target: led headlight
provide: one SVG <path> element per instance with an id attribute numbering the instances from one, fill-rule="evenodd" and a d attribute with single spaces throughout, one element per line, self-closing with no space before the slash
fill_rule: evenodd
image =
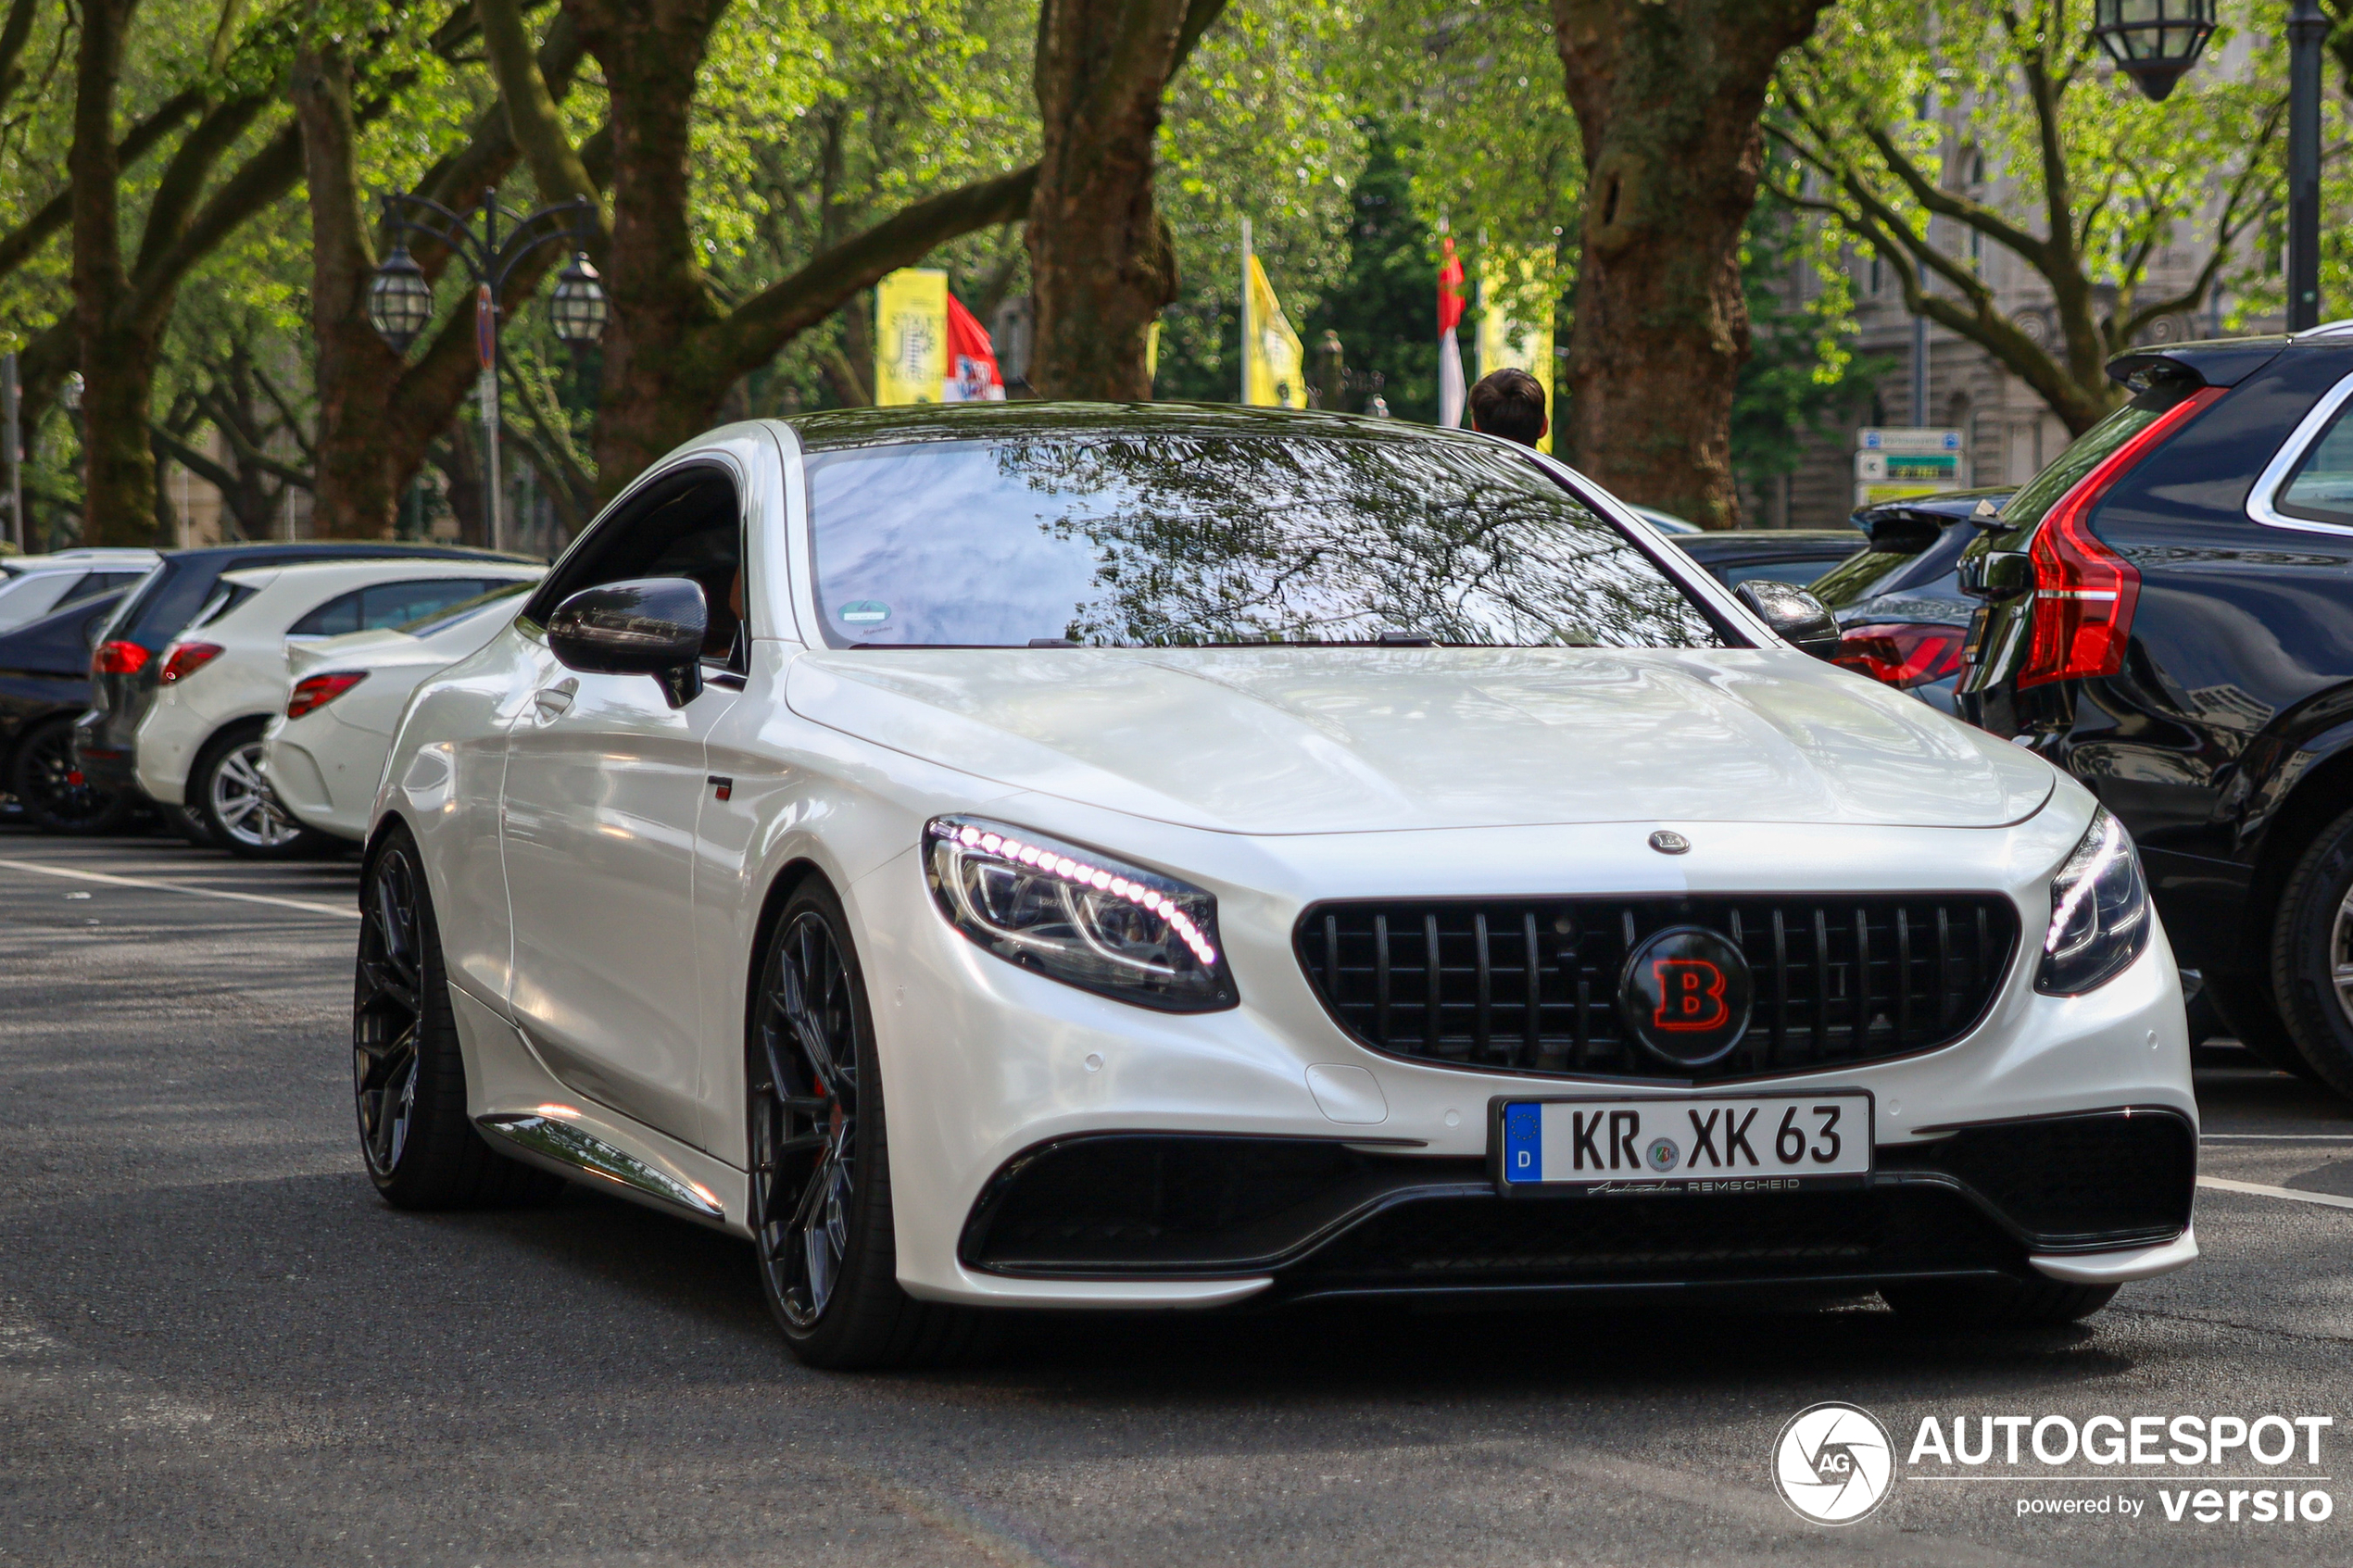
<path id="1" fill-rule="evenodd" d="M 2082 995 L 2108 982 L 2131 965 L 2146 947 L 2155 922 L 2145 885 L 2132 841 L 2120 822 L 2104 808 L 2097 809 L 2085 834 L 2056 873 L 2051 884 L 2053 912 L 2035 984 L 2038 993 L 2058 996 Z"/>
<path id="2" fill-rule="evenodd" d="M 1071 985 L 1143 1006 L 1171 1011 L 1214 1010 L 1237 1005 L 1237 993 L 1219 949 L 1214 896 L 1183 882 L 1018 828 L 973 818 L 948 815 L 928 822 L 924 838 L 926 880 L 943 913 L 959 931 L 1000 958 Z"/>

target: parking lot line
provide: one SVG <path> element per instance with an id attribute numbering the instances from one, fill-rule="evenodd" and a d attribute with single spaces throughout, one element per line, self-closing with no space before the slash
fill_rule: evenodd
<path id="1" fill-rule="evenodd" d="M 72 870 L 32 862 L 0 858 L 0 870 L 12 870 L 66 879 L 281 907 L 343 918 L 360 919 L 357 909 L 273 896 L 250 894 L 154 880 Z"/>
<path id="2" fill-rule="evenodd" d="M 2201 1175 L 2196 1179 L 2199 1186 L 2249 1195 L 2264 1196 L 2345 1209 L 2353 1210 L 2353 1198 L 2309 1192 L 2265 1185 L 2242 1182 L 2224 1178 Z"/>

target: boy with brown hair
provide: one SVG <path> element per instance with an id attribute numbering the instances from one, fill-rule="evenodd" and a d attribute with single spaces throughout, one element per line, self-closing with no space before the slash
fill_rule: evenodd
<path id="1" fill-rule="evenodd" d="M 1543 436 L 1549 426 L 1542 385 L 1528 370 L 1507 367 L 1482 377 L 1468 392 L 1467 406 L 1474 430 L 1533 447 Z"/>

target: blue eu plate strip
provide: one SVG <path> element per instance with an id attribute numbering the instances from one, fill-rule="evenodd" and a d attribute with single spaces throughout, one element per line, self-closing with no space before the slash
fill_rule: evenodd
<path id="1" fill-rule="evenodd" d="M 1541 1107 L 1536 1104 L 1510 1104 L 1504 1110 L 1504 1173 L 1505 1182 L 1541 1182 L 1543 1178 L 1541 1132 Z"/>

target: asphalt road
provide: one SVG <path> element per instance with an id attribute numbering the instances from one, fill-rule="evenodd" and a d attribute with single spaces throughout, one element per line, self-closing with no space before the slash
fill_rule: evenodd
<path id="1" fill-rule="evenodd" d="M 0 1563 L 922 1564 L 2347 1563 L 2353 1545 L 2353 1209 L 2284 1194 L 2353 1197 L 2353 1110 L 2216 1048 L 2201 1074 L 2208 1175 L 2267 1190 L 2204 1189 L 2196 1267 L 2128 1290 L 2085 1329 L 1947 1338 L 1906 1330 L 1880 1308 L 1591 1311 L 1504 1317 L 1392 1311 L 1251 1319 L 1056 1317 L 1026 1325 L 986 1365 L 923 1375 L 831 1376 L 799 1368 L 770 1330 L 743 1245 L 585 1193 L 522 1212 L 414 1217 L 383 1207 L 359 1170 L 346 1059 L 353 863 L 252 868 L 162 840 L 77 844 L 0 832 Z M 1906 1447 L 1923 1418 L 2333 1415 L 2319 1462 L 2160 1470 L 1994 1463 L 1969 1484 L 1902 1477 L 1878 1514 L 1843 1530 L 1804 1523 L 1772 1491 L 1768 1457 L 1788 1417 L 1826 1399 L 1872 1411 Z M 2325 1523 L 2168 1522 L 2159 1491 L 2253 1474 L 2313 1476 L 2335 1512 Z M 2108 1513 L 2020 1516 L 2020 1502 L 2107 1499 Z"/>

